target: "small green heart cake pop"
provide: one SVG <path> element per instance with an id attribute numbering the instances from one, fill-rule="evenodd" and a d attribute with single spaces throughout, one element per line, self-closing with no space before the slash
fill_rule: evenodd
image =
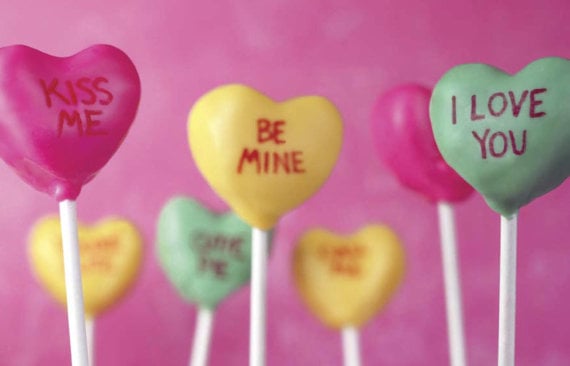
<path id="1" fill-rule="evenodd" d="M 183 298 L 199 306 L 196 330 L 190 364 L 194 366 L 206 365 L 212 327 L 214 309 L 223 299 L 249 281 L 251 270 L 251 228 L 231 212 L 221 215 L 214 214 L 192 199 L 177 196 L 166 203 L 160 214 L 158 222 L 157 249 L 160 263 L 166 275 Z"/>
<path id="2" fill-rule="evenodd" d="M 158 237 L 157 246 L 159 259 L 165 273 L 182 297 L 191 302 L 203 307 L 214 309 L 224 298 L 247 282 L 250 276 L 250 246 L 251 240 L 250 227 L 232 213 L 221 215 L 214 214 L 192 199 L 177 197 L 170 200 L 163 208 L 158 223 Z"/>

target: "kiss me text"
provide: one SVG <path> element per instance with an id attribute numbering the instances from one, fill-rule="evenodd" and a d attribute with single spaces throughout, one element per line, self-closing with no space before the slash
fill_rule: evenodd
<path id="1" fill-rule="evenodd" d="M 109 82 L 107 78 L 99 76 L 94 78 L 84 77 L 73 80 L 61 80 L 57 78 L 39 80 L 41 90 L 45 99 L 46 106 L 51 109 L 53 107 L 61 108 L 58 113 L 57 120 L 57 132 L 59 137 L 61 137 L 66 127 L 71 128 L 76 128 L 78 136 L 92 136 L 105 135 L 109 132 L 101 126 L 101 118 L 103 114 L 104 108 L 112 103 L 114 96 L 108 88 Z"/>

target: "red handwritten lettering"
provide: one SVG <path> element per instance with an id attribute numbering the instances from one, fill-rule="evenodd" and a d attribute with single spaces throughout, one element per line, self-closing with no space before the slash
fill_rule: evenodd
<path id="1" fill-rule="evenodd" d="M 543 111 L 536 111 L 536 107 L 542 104 L 543 102 L 542 100 L 536 99 L 537 94 L 541 94 L 546 92 L 548 90 L 545 88 L 537 88 L 539 89 L 534 89 L 530 91 L 530 108 L 529 114 L 531 118 L 537 118 L 542 117 L 547 114 Z"/>
<path id="2" fill-rule="evenodd" d="M 471 95 L 470 102 L 470 121 L 479 121 L 487 119 L 488 115 L 498 118 L 506 114 L 510 104 L 511 115 L 515 118 L 519 117 L 525 104 L 528 104 L 528 116 L 531 118 L 539 118 L 547 115 L 546 111 L 538 110 L 538 107 L 542 105 L 544 100 L 540 98 L 542 94 L 547 92 L 547 88 L 537 88 L 530 90 L 526 89 L 519 93 L 512 90 L 504 91 L 498 91 L 491 94 L 487 99 L 487 108 L 479 111 L 478 106 L 479 96 L 475 95 Z M 457 97 L 453 95 L 451 101 L 452 124 L 457 124 L 457 111 L 463 111 L 463 108 L 457 108 Z"/>
<path id="3" fill-rule="evenodd" d="M 472 131 L 473 136 L 479 144 L 481 153 L 481 159 L 487 159 L 488 155 L 487 150 L 493 158 L 500 158 L 506 155 L 509 151 L 509 147 L 514 155 L 519 156 L 525 154 L 527 147 L 527 131 L 523 129 L 520 139 L 520 143 L 518 142 L 514 131 L 510 130 L 506 133 L 501 131 L 493 132 L 491 135 L 491 129 L 485 129 L 483 136 L 479 135 L 477 131 Z"/>
<path id="4" fill-rule="evenodd" d="M 105 130 L 98 128 L 101 122 L 100 120 L 93 119 L 93 116 L 100 116 L 104 112 L 97 110 L 91 110 L 85 109 L 86 130 L 86 134 L 90 136 L 102 135 L 106 135 L 108 132 Z"/>
<path id="5" fill-rule="evenodd" d="M 85 94 L 86 94 L 88 98 L 83 98 L 81 99 L 81 103 L 85 105 L 90 105 L 94 104 L 97 100 L 97 97 L 95 93 L 89 86 L 90 82 L 92 81 L 88 78 L 84 77 L 79 79 L 78 80 L 76 84 L 77 88 Z"/>
<path id="6" fill-rule="evenodd" d="M 485 118 L 485 115 L 479 114 L 477 114 L 477 99 L 476 95 L 472 95 L 471 98 L 471 121 L 473 121 L 480 120 Z"/>
<path id="7" fill-rule="evenodd" d="M 52 79 L 48 86 L 45 80 L 40 79 L 40 84 L 45 97 L 46 104 L 49 109 L 53 104 L 52 100 L 52 96 L 59 98 L 60 100 L 69 105 L 70 101 L 61 93 L 57 89 L 59 81 L 58 79 Z"/>
<path id="8" fill-rule="evenodd" d="M 80 114 L 76 110 L 70 113 L 65 110 L 61 110 L 59 114 L 58 133 L 58 137 L 62 136 L 64 126 L 72 127 L 76 124 L 79 136 L 83 136 L 83 126 Z"/>
<path id="9" fill-rule="evenodd" d="M 523 104 L 528 94 L 528 90 L 524 90 L 518 102 L 516 101 L 515 96 L 513 91 L 508 92 L 509 96 L 512 106 L 512 112 L 514 117 L 518 117 Z"/>
<path id="10" fill-rule="evenodd" d="M 505 94 L 501 92 L 497 92 L 497 93 L 492 94 L 488 102 L 488 107 L 489 111 L 492 115 L 496 117 L 500 116 L 504 113 L 507 108 L 507 100 Z M 500 111 L 496 111 L 494 105 L 494 101 L 499 97 L 502 101 L 502 105 L 499 110 Z"/>
<path id="11" fill-rule="evenodd" d="M 506 136 L 502 131 L 499 131 L 492 134 L 489 143 L 491 155 L 494 157 L 501 157 L 505 155 L 507 151 L 508 147 L 508 144 Z M 501 146 L 502 144 L 502 150 L 497 151 L 497 145 L 495 142 L 498 137 L 503 141 L 498 145 Z"/>
<path id="12" fill-rule="evenodd" d="M 237 173 L 242 174 L 245 170 L 247 166 L 251 166 L 256 174 L 289 174 L 293 173 L 300 174 L 307 172 L 303 166 L 303 152 L 296 150 L 292 151 L 276 152 L 265 151 L 261 152 L 257 149 L 251 149 L 245 148 L 242 152 L 237 167 Z"/>
<path id="13" fill-rule="evenodd" d="M 259 153 L 257 149 L 250 151 L 249 149 L 245 148 L 243 151 L 238 164 L 237 171 L 238 174 L 242 174 L 244 168 L 244 164 L 253 163 L 255 163 L 256 168 L 256 172 L 259 174 L 261 172 L 261 168 L 259 158 Z"/>
<path id="14" fill-rule="evenodd" d="M 262 118 L 257 120 L 257 142 L 262 143 L 272 141 L 276 144 L 284 144 L 286 141 L 279 137 L 284 133 L 283 127 L 286 122 L 281 120 L 273 122 L 267 119 Z"/>
<path id="15" fill-rule="evenodd" d="M 108 84 L 109 82 L 106 78 L 102 77 L 98 77 L 94 79 L 93 84 L 93 88 L 98 92 L 103 95 L 104 99 L 99 99 L 99 103 L 102 105 L 108 105 L 113 101 L 114 97 L 112 93 L 107 89 L 101 86 L 102 83 Z"/>

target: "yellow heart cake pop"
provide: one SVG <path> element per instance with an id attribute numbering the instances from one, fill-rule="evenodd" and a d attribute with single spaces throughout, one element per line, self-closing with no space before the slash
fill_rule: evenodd
<path id="1" fill-rule="evenodd" d="M 354 235 L 343 237 L 322 229 L 310 230 L 301 237 L 294 252 L 293 269 L 296 284 L 304 301 L 312 312 L 326 325 L 336 329 L 361 326 L 376 314 L 388 301 L 401 281 L 405 270 L 405 256 L 403 248 L 396 234 L 388 226 L 371 225 L 363 228 Z"/>
<path id="2" fill-rule="evenodd" d="M 302 203 L 316 192 L 327 179 L 335 164 L 342 144 L 342 119 L 335 106 L 325 98 L 316 96 L 305 96 L 279 103 L 246 86 L 234 84 L 219 87 L 206 94 L 196 102 L 189 115 L 189 143 L 196 164 L 211 186 L 234 210 L 238 215 L 252 226 L 265 230 L 272 228 L 281 216 Z"/>
<path id="3" fill-rule="evenodd" d="M 92 227 L 82 225 L 78 226 L 85 313 L 90 317 L 94 317 L 114 304 L 124 295 L 134 282 L 138 273 L 142 257 L 142 240 L 138 231 L 132 224 L 125 220 L 116 218 L 109 218 Z M 32 229 L 29 241 L 29 255 L 34 273 L 40 282 L 53 297 L 62 304 L 66 304 L 66 297 L 62 251 L 62 242 L 59 218 L 49 216 L 36 223 Z"/>

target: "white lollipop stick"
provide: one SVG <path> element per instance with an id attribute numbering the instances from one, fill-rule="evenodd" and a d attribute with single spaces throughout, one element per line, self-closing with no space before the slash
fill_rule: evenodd
<path id="1" fill-rule="evenodd" d="M 249 366 L 265 366 L 266 314 L 266 293 L 267 271 L 267 255 L 271 237 L 271 231 L 265 231 L 252 226 L 252 257 L 251 280 L 250 328 L 250 353 L 249 357 L 250 361 Z"/>
<path id="2" fill-rule="evenodd" d="M 359 341 L 359 337 L 358 330 L 354 327 L 344 327 L 341 332 L 342 336 L 343 351 L 344 361 L 344 366 L 359 366 L 361 365 Z"/>
<path id="3" fill-rule="evenodd" d="M 94 366 L 95 354 L 95 322 L 93 318 L 87 318 L 85 321 L 87 343 L 89 366 Z"/>
<path id="4" fill-rule="evenodd" d="M 511 219 L 501 217 L 501 239 L 500 262 L 500 284 L 499 307 L 499 325 L 498 348 L 498 366 L 514 366 L 515 362 L 515 336 L 516 292 L 516 268 L 517 246 L 517 213 Z"/>
<path id="5" fill-rule="evenodd" d="M 67 307 L 72 366 L 88 366 L 87 343 L 85 325 L 84 307 L 80 265 L 79 246 L 77 227 L 76 202 L 69 200 L 60 201 L 59 207 L 61 226 L 66 292 Z"/>
<path id="6" fill-rule="evenodd" d="M 453 207 L 449 203 L 439 202 L 438 205 L 439 223 L 441 243 L 442 257 L 447 315 L 448 337 L 450 364 L 453 366 L 465 366 L 466 362 L 463 319 L 459 270 L 457 254 L 456 236 Z"/>
<path id="7" fill-rule="evenodd" d="M 191 356 L 189 366 L 206 366 L 207 364 L 210 345 L 213 323 L 213 310 L 203 307 L 201 307 L 198 312 Z"/>

